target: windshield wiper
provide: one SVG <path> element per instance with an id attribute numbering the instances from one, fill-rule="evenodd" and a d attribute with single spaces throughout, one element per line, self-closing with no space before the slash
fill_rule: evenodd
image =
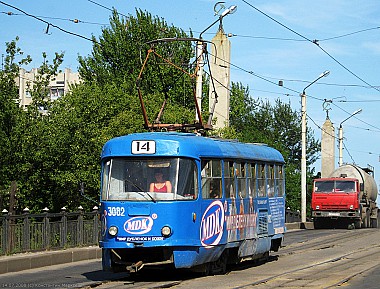
<path id="1" fill-rule="evenodd" d="M 125 181 L 133 186 L 139 190 L 139 191 L 135 192 L 137 193 L 145 198 L 147 194 L 151 200 L 155 203 L 157 202 L 153 197 L 153 196 L 149 194 L 150 193 L 144 191 L 140 186 L 131 181 L 127 179 L 125 179 Z"/>

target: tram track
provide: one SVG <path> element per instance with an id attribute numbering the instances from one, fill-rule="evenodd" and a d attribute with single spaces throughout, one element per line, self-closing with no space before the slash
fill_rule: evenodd
<path id="1" fill-rule="evenodd" d="M 380 258 L 380 245 L 369 248 L 367 247 L 345 254 L 317 263 L 294 269 L 259 280 L 242 286 L 232 287 L 233 289 L 254 288 L 297 288 L 301 287 L 316 288 L 335 288 L 342 285 L 353 278 L 359 275 L 369 271 L 378 266 L 378 261 Z M 362 264 L 359 270 L 353 270 L 357 264 Z M 314 277 L 308 282 L 309 278 L 304 276 L 309 276 L 313 273 Z M 369 263 L 368 264 L 367 259 L 371 259 L 374 261 Z M 333 277 L 327 278 L 327 276 L 338 276 L 338 278 Z M 296 286 L 294 283 L 305 283 Z M 321 276 L 321 278 L 315 277 L 317 275 Z"/>
<path id="2" fill-rule="evenodd" d="M 308 232 L 296 232 L 289 236 L 289 241 L 285 247 L 280 249 L 276 254 L 272 254 L 267 262 L 258 264 L 250 261 L 231 267 L 229 272 L 225 275 L 219 275 L 203 277 L 179 272 L 169 272 L 163 271 L 154 273 L 154 271 L 142 272 L 137 278 L 120 280 L 97 286 L 86 287 L 99 289 L 110 288 L 129 288 L 133 289 L 142 288 L 149 288 L 153 289 L 162 288 L 185 289 L 211 288 L 230 289 L 243 289 L 250 288 L 254 289 L 269 288 L 336 288 L 347 285 L 364 276 L 368 276 L 369 272 L 378 267 L 378 260 L 380 260 L 380 245 L 378 241 L 380 237 L 380 230 L 372 229 L 364 229 L 351 231 L 343 230 L 330 231 L 315 230 Z"/>
<path id="3" fill-rule="evenodd" d="M 295 254 L 309 251 L 320 250 L 331 248 L 337 246 L 347 238 L 353 239 L 352 238 L 364 237 L 371 234 L 371 231 L 362 230 L 358 230 L 352 231 L 343 230 L 338 233 L 332 236 L 330 235 L 326 235 L 322 237 L 319 237 L 304 241 L 296 243 L 292 243 L 281 248 L 278 253 L 279 256 L 282 256 L 290 254 Z"/>

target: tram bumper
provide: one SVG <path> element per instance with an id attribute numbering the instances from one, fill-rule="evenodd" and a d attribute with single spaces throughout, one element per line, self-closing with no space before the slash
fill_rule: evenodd
<path id="1" fill-rule="evenodd" d="M 131 273 L 135 273 L 139 271 L 145 266 L 152 266 L 169 265 L 173 263 L 173 261 L 172 260 L 169 260 L 165 261 L 158 262 L 146 263 L 142 262 L 144 261 L 139 261 L 128 266 L 126 266 L 126 270 Z"/>

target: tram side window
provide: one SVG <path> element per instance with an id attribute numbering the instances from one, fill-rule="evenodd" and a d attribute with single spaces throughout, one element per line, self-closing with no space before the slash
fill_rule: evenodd
<path id="1" fill-rule="evenodd" d="M 110 174 L 110 169 L 111 161 L 107 161 L 104 165 L 102 179 L 102 199 L 104 200 L 108 198 L 108 189 Z"/>
<path id="2" fill-rule="evenodd" d="M 177 191 L 178 195 L 191 199 L 196 199 L 197 197 L 198 188 L 197 175 L 196 167 L 194 162 L 186 159 L 180 159 L 179 162 L 179 166 L 178 183 L 177 181 L 178 185 Z"/>
<path id="3" fill-rule="evenodd" d="M 259 197 L 263 197 L 266 196 L 266 169 L 265 164 L 258 164 L 258 169 L 257 173 L 258 181 L 258 195 Z"/>
<path id="4" fill-rule="evenodd" d="M 218 198 L 222 198 L 222 183 L 221 178 L 222 174 L 221 165 L 221 160 L 202 160 L 202 170 L 201 174 L 202 180 L 202 199 Z"/>
<path id="5" fill-rule="evenodd" d="M 235 197 L 235 185 L 234 166 L 234 162 L 232 161 L 224 161 L 224 173 L 225 189 L 225 193 L 227 198 Z"/>
<path id="6" fill-rule="evenodd" d="M 247 195 L 247 191 L 246 168 L 246 164 L 244 163 L 237 162 L 235 165 L 235 171 L 237 179 L 237 186 L 238 194 L 240 198 L 245 198 Z"/>
<path id="7" fill-rule="evenodd" d="M 277 195 L 280 197 L 284 195 L 284 183 L 283 166 L 281 165 L 276 165 L 276 187 Z"/>
<path id="8" fill-rule="evenodd" d="M 274 197 L 275 193 L 275 166 L 273 165 L 268 165 L 268 171 L 267 188 L 268 196 L 270 197 Z"/>
<path id="9" fill-rule="evenodd" d="M 247 164 L 247 171 L 249 190 L 249 197 L 255 198 L 257 195 L 257 181 L 256 168 L 256 164 L 254 163 L 250 163 L 252 164 Z"/>

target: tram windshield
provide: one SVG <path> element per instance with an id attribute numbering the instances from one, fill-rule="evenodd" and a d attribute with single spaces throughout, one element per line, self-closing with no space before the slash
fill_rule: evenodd
<path id="1" fill-rule="evenodd" d="M 342 192 L 347 193 L 356 191 L 355 190 L 355 182 L 353 181 L 339 181 L 329 180 L 327 181 L 316 181 L 315 184 L 315 192 L 321 192 L 330 193 L 334 192 L 338 193 Z"/>
<path id="2" fill-rule="evenodd" d="M 197 198 L 198 186 L 196 168 L 195 162 L 189 159 L 179 158 L 153 159 L 147 159 L 113 158 L 105 162 L 103 166 L 102 181 L 102 200 L 117 201 L 146 201 L 183 200 L 191 200 Z"/>

